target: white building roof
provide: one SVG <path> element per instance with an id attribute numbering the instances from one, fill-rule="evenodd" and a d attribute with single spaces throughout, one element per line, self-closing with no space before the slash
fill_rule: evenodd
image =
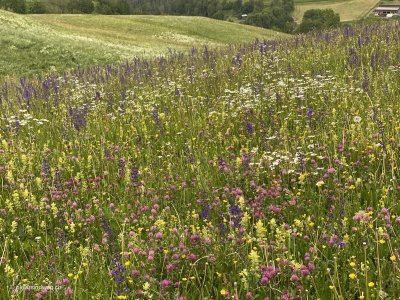
<path id="1" fill-rule="evenodd" d="M 394 6 L 379 6 L 381 7 L 376 7 L 375 10 L 378 11 L 396 11 L 400 10 L 400 6 L 392 7 Z"/>

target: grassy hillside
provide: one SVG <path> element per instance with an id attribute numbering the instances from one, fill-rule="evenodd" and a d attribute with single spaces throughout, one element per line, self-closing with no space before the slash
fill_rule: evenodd
<path id="1" fill-rule="evenodd" d="M 359 19 L 365 16 L 373 7 L 379 3 L 379 0 L 316 0 L 318 1 L 310 0 L 296 0 L 294 16 L 298 22 L 301 22 L 304 12 L 310 9 L 332 9 L 336 12 L 340 14 L 341 21 L 350 21 Z"/>
<path id="2" fill-rule="evenodd" d="M 8 74 L 29 75 L 42 71 L 55 70 L 61 71 L 79 66 L 102 65 L 137 56 L 152 56 L 167 53 L 169 48 L 175 49 L 179 51 L 186 51 L 194 46 L 198 47 L 207 44 L 213 47 L 223 46 L 232 43 L 250 42 L 256 38 L 275 38 L 283 35 L 265 29 L 198 17 L 142 16 L 108 16 L 86 15 L 34 15 L 22 16 L 0 10 L 0 77 Z"/>

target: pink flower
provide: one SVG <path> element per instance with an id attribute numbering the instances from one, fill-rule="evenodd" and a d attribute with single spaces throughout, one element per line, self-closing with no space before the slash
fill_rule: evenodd
<path id="1" fill-rule="evenodd" d="M 69 287 L 65 289 L 64 294 L 66 297 L 71 297 L 73 295 L 73 291 L 72 288 Z"/>
<path id="2" fill-rule="evenodd" d="M 294 274 L 294 275 L 291 276 L 291 281 L 296 282 L 300 279 L 299 278 L 298 276 Z"/>
<path id="3" fill-rule="evenodd" d="M 41 293 L 37 293 L 36 292 L 35 297 L 37 300 L 42 299 L 43 299 L 43 297 Z"/>
<path id="4" fill-rule="evenodd" d="M 332 168 L 327 169 L 327 173 L 330 174 L 332 174 L 336 172 L 335 168 L 331 167 Z"/>

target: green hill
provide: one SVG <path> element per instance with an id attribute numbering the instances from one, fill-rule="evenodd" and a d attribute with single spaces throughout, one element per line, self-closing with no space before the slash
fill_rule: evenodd
<path id="1" fill-rule="evenodd" d="M 200 47 L 206 44 L 212 47 L 218 47 L 233 43 L 249 42 L 257 38 L 274 38 L 284 36 L 273 31 L 260 28 L 198 17 L 156 16 L 116 16 L 82 15 L 18 15 L 0 10 L 0 57 L 4 58 L 0 62 L 0 76 L 9 75 L 31 75 L 39 72 L 53 70 L 62 71 L 79 66 L 102 65 L 138 56 L 152 56 L 167 53 L 169 48 L 181 51 L 186 51 L 193 47 Z"/>

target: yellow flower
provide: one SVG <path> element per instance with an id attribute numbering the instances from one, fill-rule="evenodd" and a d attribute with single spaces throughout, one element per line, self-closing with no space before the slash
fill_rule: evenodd
<path id="1" fill-rule="evenodd" d="M 354 262 L 350 262 L 350 266 L 353 267 L 355 267 L 355 263 Z"/>
<path id="2" fill-rule="evenodd" d="M 355 275 L 357 274 L 351 273 L 349 274 L 349 278 L 353 280 L 356 279 L 357 276 Z"/>
<path id="3" fill-rule="evenodd" d="M 368 285 L 370 288 L 374 287 L 375 285 L 375 283 L 373 282 L 369 282 Z"/>
<path id="4" fill-rule="evenodd" d="M 255 226 L 256 230 L 256 234 L 259 239 L 261 239 L 265 238 L 267 230 L 266 229 L 264 226 L 262 221 L 260 219 L 256 224 Z"/>
<path id="5" fill-rule="evenodd" d="M 116 299 L 127 299 L 127 296 L 122 295 L 120 295 L 116 297 L 118 298 Z"/>
<path id="6" fill-rule="evenodd" d="M 252 267 L 253 269 L 257 269 L 259 265 L 260 260 L 260 256 L 258 254 L 256 250 L 251 250 L 251 251 L 248 256 L 249 259 Z"/>
<path id="7" fill-rule="evenodd" d="M 28 198 L 29 194 L 29 192 L 26 188 L 22 193 L 23 198 L 26 198 L 24 199 Z"/>
<path id="8" fill-rule="evenodd" d="M 381 239 L 379 241 L 380 244 L 385 244 L 385 240 Z"/>
<path id="9" fill-rule="evenodd" d="M 228 293 L 228 291 L 224 289 L 220 289 L 222 290 L 220 292 L 222 296 L 226 296 Z"/>
<path id="10" fill-rule="evenodd" d="M 7 264 L 6 265 L 4 270 L 5 272 L 8 276 L 12 276 L 14 274 L 15 270 Z"/>
<path id="11" fill-rule="evenodd" d="M 131 262 L 130 261 L 126 261 L 124 265 L 126 266 L 130 266 L 131 264 Z"/>
<path id="12" fill-rule="evenodd" d="M 391 256 L 390 257 L 391 262 L 392 261 L 396 261 L 396 257 L 397 256 L 393 255 Z"/>

